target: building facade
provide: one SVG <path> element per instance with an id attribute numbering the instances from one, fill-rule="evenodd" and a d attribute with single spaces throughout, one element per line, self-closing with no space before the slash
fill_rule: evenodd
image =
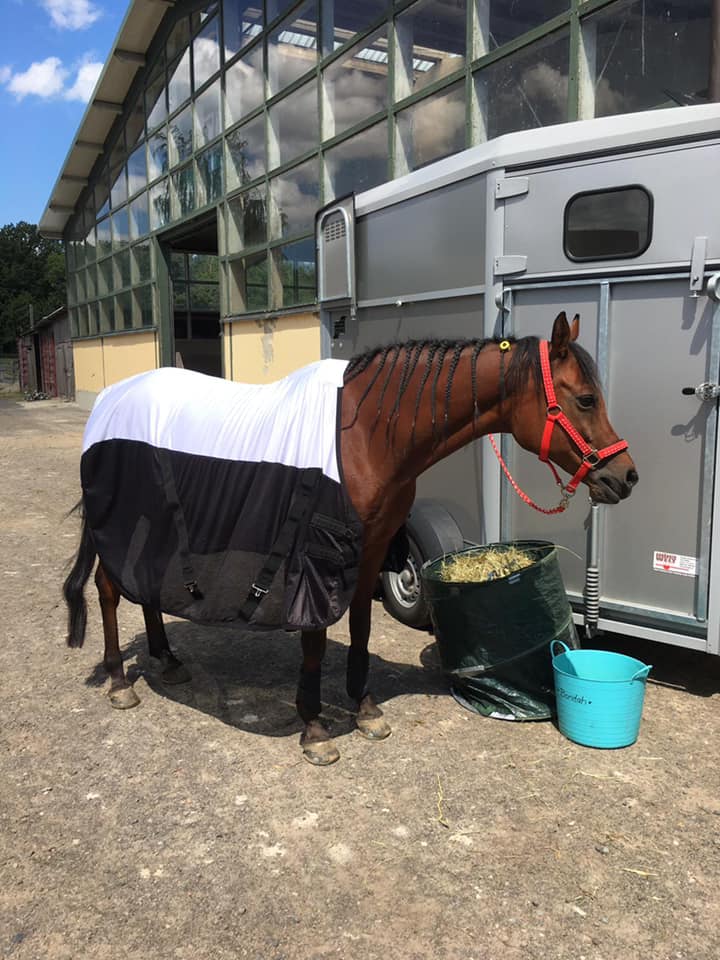
<path id="1" fill-rule="evenodd" d="M 321 356 L 323 347 L 316 304 L 315 213 L 334 198 L 362 191 L 503 133 L 567 121 L 704 101 L 711 81 L 712 3 L 708 0 L 416 0 L 392 3 L 387 0 L 223 0 L 219 2 L 133 0 L 44 213 L 40 232 L 64 239 L 77 398 L 88 405 L 103 386 L 139 371 L 171 363 L 247 382 L 269 382 Z"/>

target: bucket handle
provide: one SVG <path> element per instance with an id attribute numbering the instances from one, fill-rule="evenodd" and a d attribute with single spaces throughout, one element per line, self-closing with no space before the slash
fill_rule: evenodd
<path id="1" fill-rule="evenodd" d="M 652 669 L 652 665 L 645 665 L 633 675 L 630 682 L 637 680 L 646 680 L 649 674 Z"/>
<path id="2" fill-rule="evenodd" d="M 558 656 L 564 653 L 571 653 L 570 648 L 561 640 L 557 639 L 553 639 L 550 644 L 551 654 L 552 657 Z M 555 644 L 559 644 L 562 648 L 561 654 L 556 654 L 554 651 Z"/>

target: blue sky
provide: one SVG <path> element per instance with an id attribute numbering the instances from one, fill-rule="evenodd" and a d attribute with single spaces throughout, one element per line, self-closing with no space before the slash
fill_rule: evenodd
<path id="1" fill-rule="evenodd" d="M 39 221 L 78 127 L 95 84 L 129 6 L 128 0 L 0 0 L 3 29 L 0 33 L 0 226 L 24 220 L 34 224 Z"/>

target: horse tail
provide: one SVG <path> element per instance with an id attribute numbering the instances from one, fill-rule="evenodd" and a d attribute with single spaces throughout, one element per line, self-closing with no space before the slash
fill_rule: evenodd
<path id="1" fill-rule="evenodd" d="M 82 647 L 84 642 L 87 619 L 87 607 L 84 595 L 84 587 L 92 571 L 96 556 L 96 551 L 86 518 L 83 511 L 80 545 L 72 568 L 63 585 L 63 595 L 68 607 L 68 625 L 67 646 L 77 648 Z M 78 509 L 82 510 L 82 501 L 80 501 L 71 513 Z"/>

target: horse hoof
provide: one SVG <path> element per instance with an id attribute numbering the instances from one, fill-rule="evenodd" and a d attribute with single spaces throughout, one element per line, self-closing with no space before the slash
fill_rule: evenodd
<path id="1" fill-rule="evenodd" d="M 190 682 L 192 677 L 185 665 L 178 661 L 177 663 L 166 667 L 161 674 L 161 679 L 164 684 L 171 685 L 177 685 Z"/>
<path id="2" fill-rule="evenodd" d="M 112 708 L 124 710 L 132 708 L 140 704 L 140 700 L 132 687 L 128 686 L 123 688 L 111 689 L 108 694 Z"/>
<path id="3" fill-rule="evenodd" d="M 383 717 L 357 717 L 356 721 L 358 733 L 368 740 L 380 741 L 389 737 L 391 733 L 391 728 Z"/>
<path id="4" fill-rule="evenodd" d="M 319 766 L 327 766 L 332 764 L 339 760 L 340 754 L 338 750 L 331 741 L 317 741 L 319 742 L 310 743 L 303 745 L 303 756 L 309 763 Z"/>

